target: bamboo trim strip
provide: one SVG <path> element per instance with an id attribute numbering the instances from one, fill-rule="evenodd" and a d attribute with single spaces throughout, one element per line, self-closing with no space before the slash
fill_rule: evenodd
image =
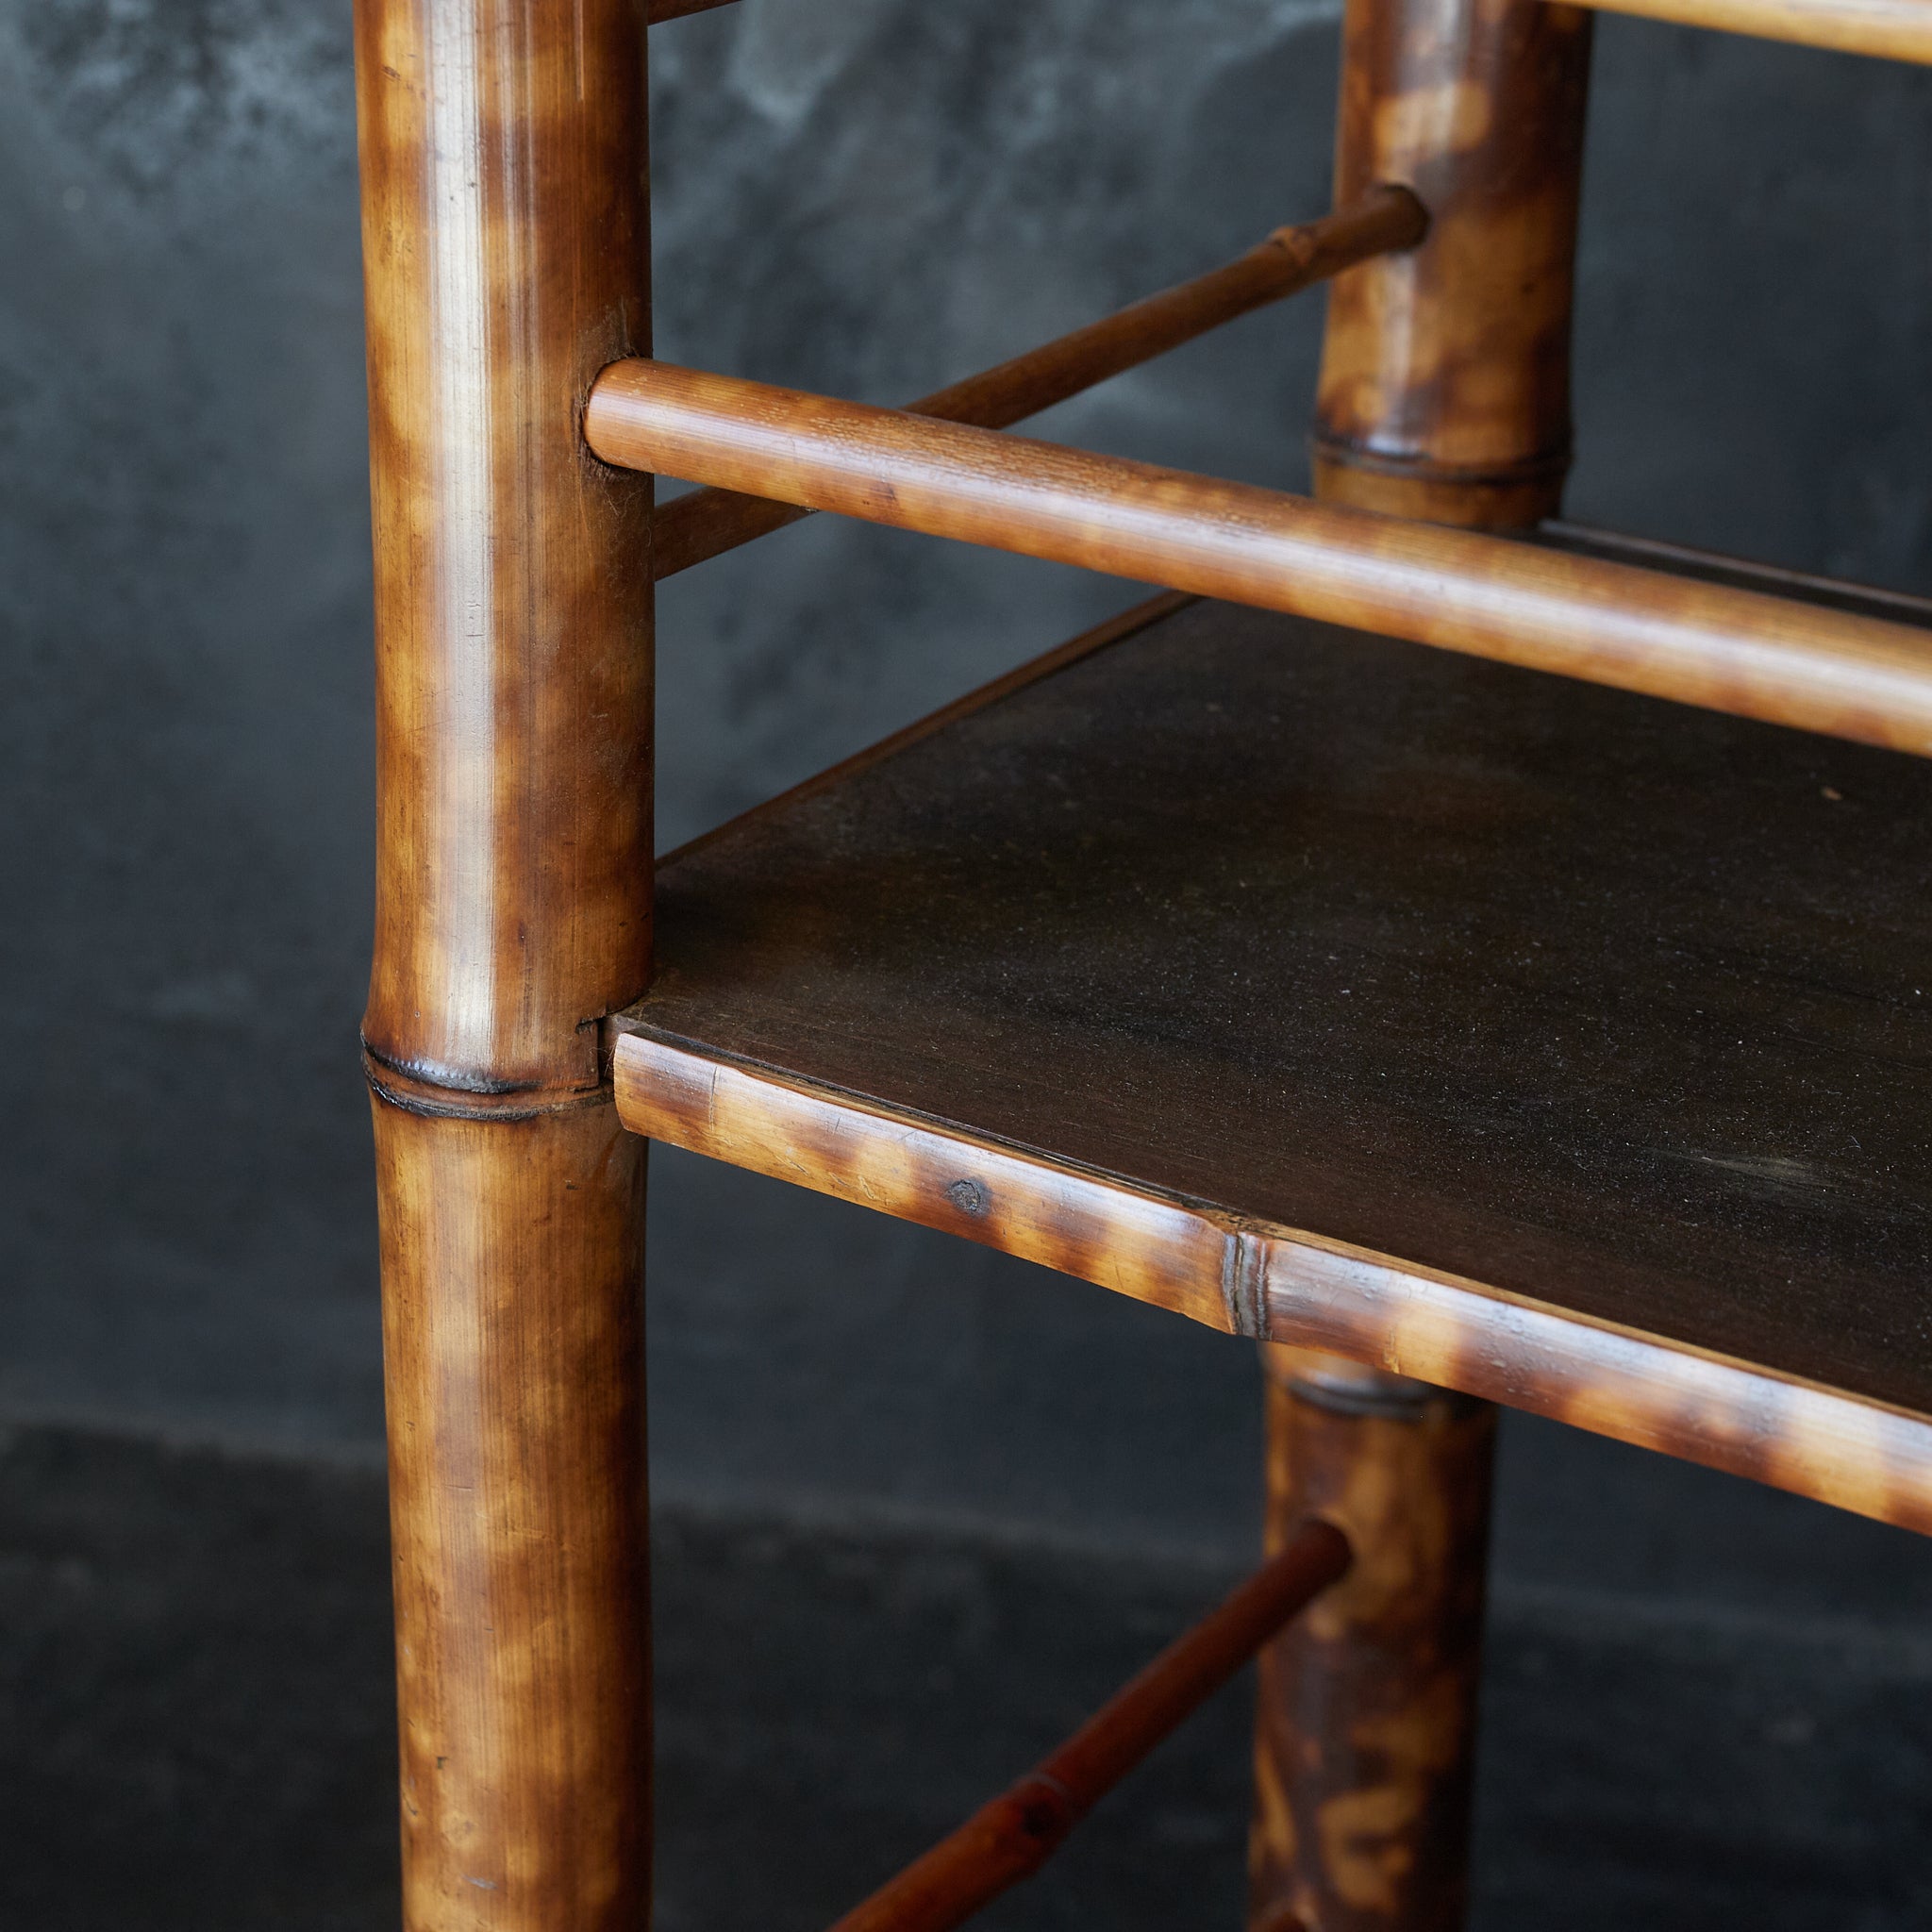
<path id="1" fill-rule="evenodd" d="M 1914 627 L 1453 528 L 1424 525 L 1025 439 L 641 359 L 608 367 L 594 383 L 584 424 L 591 448 L 607 461 L 1533 668 L 1691 705 L 1932 756 L 1932 637 Z"/>
<path id="2" fill-rule="evenodd" d="M 1314 1348 L 1771 1485 L 1923 1534 L 1932 1534 L 1932 1417 L 1295 1228 L 1244 1218 L 1208 1204 L 1191 1203 L 882 1104 L 741 1064 L 685 1043 L 629 1029 L 614 1041 L 613 1080 L 620 1119 L 632 1132 L 996 1248 L 1228 1332 Z"/>
<path id="3" fill-rule="evenodd" d="M 1347 1570 L 1352 1557 L 1346 1537 L 1328 1522 L 1313 1520 L 1208 1616 L 1167 1648 L 1052 1755 L 836 1924 L 831 1932 L 949 1932 L 991 1900 L 1038 1870 L 1089 1809 L 1248 1660 L 1281 1626 Z"/>
<path id="4" fill-rule="evenodd" d="M 1281 227 L 1236 259 L 908 405 L 909 413 L 991 429 L 1006 428 L 1263 306 L 1274 303 L 1374 257 L 1415 246 L 1427 229 L 1427 210 L 1407 188 L 1381 186 L 1355 205 L 1306 225 Z M 654 525 L 654 575 L 660 580 L 811 514 L 808 508 L 719 489 L 705 489 L 658 507 Z"/>

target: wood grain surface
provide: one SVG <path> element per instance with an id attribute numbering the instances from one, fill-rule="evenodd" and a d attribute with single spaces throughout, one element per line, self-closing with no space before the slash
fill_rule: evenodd
<path id="1" fill-rule="evenodd" d="M 1347 0 L 1335 189 L 1341 201 L 1380 180 L 1411 186 L 1431 213 L 1430 234 L 1418 248 L 1350 270 L 1331 285 L 1313 441 L 1315 494 L 1322 500 L 1449 524 L 1518 528 L 1555 513 L 1571 454 L 1570 347 L 1573 281 L 1591 20 L 1586 11 L 1536 0 Z"/>
<path id="2" fill-rule="evenodd" d="M 1172 611 L 827 785 L 755 812 L 661 866 L 662 975 L 650 997 L 612 1023 L 620 1108 L 634 1129 L 1018 1253 L 1230 1330 L 1298 1342 L 1753 1476 L 1882 1518 L 1932 1529 L 1932 1355 L 1921 1311 L 1932 1240 L 1932 1024 L 1925 846 L 1932 773 L 1920 761 L 1221 605 Z"/>
<path id="3" fill-rule="evenodd" d="M 650 361 L 616 363 L 598 376 L 585 418 L 589 443 L 604 459 L 926 532 L 1732 712 L 1924 754 L 1932 752 L 1932 638 L 1912 626 L 1460 529 L 1436 526 L 966 426 Z"/>
<path id="4" fill-rule="evenodd" d="M 996 429 L 1009 426 L 1266 304 L 1284 298 L 1375 254 L 1412 247 L 1426 230 L 1427 217 L 1414 195 L 1405 189 L 1372 184 L 1355 203 L 1307 225 L 1282 227 L 1234 260 L 914 402 L 909 413 Z M 654 527 L 655 573 L 661 579 L 811 514 L 803 507 L 712 488 L 682 495 L 658 508 Z"/>

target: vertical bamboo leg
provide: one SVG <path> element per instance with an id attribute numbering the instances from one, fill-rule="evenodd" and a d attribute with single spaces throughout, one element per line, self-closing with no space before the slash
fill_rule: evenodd
<path id="1" fill-rule="evenodd" d="M 643 1926 L 648 1889 L 648 1608 L 638 1269 L 645 1144 L 618 1127 L 613 1109 L 599 1103 L 516 1122 L 424 1118 L 377 1099 L 401 1757 L 407 1924 L 412 1928 L 635 1928 Z"/>
<path id="2" fill-rule="evenodd" d="M 1525 525 L 1555 513 L 1571 454 L 1569 364 L 1573 278 L 1591 16 L 1541 0 L 1346 0 L 1335 193 L 1340 207 L 1379 180 L 1410 186 L 1428 208 L 1432 226 L 1421 247 L 1353 268 L 1331 284 L 1314 443 L 1316 493 L 1324 499 L 1431 521 L 1499 528 Z"/>
<path id="3" fill-rule="evenodd" d="M 1342 1527 L 1355 1554 L 1350 1573 L 1261 1654 L 1256 1759 L 1257 1804 L 1250 1846 L 1250 1932 L 1457 1932 L 1464 1921 L 1470 1782 L 1481 1634 L 1494 1407 L 1307 1351 L 1263 1343 L 1268 1428 L 1267 1527 L 1272 1549 L 1314 1512 Z"/>
<path id="4" fill-rule="evenodd" d="M 1324 499 L 1414 518 L 1492 529 L 1527 526 L 1557 512 L 1571 453 L 1569 334 L 1591 19 L 1585 10 L 1538 0 L 1346 0 L 1335 197 L 1343 206 L 1378 181 L 1411 187 L 1430 212 L 1423 244 L 1350 269 L 1331 284 L 1314 441 L 1315 490 Z M 1491 1407 L 1306 1351 L 1266 1343 L 1270 1539 L 1311 1511 L 1328 1516 L 1351 1537 L 1355 1567 L 1262 1660 L 1251 1867 L 1250 1932 L 1454 1932 L 1464 1921 L 1467 1823 L 1494 1419 Z"/>
<path id="5" fill-rule="evenodd" d="M 577 416 L 599 368 L 649 348 L 642 0 L 356 0 L 375 552 L 379 784 L 376 945 L 364 1038 L 376 1122 L 398 1657 L 406 1923 L 412 1932 L 631 1932 L 647 1923 L 649 1895 L 648 1593 L 640 1295 L 645 1150 L 621 1130 L 597 1062 L 598 1020 L 643 991 L 650 958 L 650 482 L 606 470 L 582 448 Z"/>

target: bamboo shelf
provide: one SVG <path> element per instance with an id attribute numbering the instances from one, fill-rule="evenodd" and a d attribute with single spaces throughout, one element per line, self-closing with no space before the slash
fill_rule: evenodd
<path id="1" fill-rule="evenodd" d="M 1932 762 L 1258 610 L 1166 596 L 674 855 L 659 867 L 655 989 L 608 1025 L 621 1116 L 633 1130 L 998 1246 L 1234 1331 L 1290 1339 L 1753 1476 L 1884 1519 L 1932 1529 L 1932 1341 L 1923 1318 L 1932 1239 L 1932 907 L 1924 889 Z M 1928 608 L 1575 536 L 1561 546 L 1924 624 Z"/>
<path id="2" fill-rule="evenodd" d="M 727 0 L 357 0 L 358 116 L 370 373 L 380 837 L 365 1056 L 376 1127 L 406 1908 L 409 1932 L 590 1932 L 650 1920 L 652 1747 L 642 1266 L 648 1136 L 989 1243 L 1263 1343 L 1264 1567 L 1041 1766 L 856 1908 L 845 1931 L 939 1932 L 1034 1866 L 1084 1807 L 1242 1657 L 1257 1661 L 1248 1932 L 1455 1932 L 1463 1923 L 1496 1403 L 1511 1405 L 1932 1533 L 1932 606 L 1554 527 L 1571 454 L 1570 344 L 1592 12 L 1540 0 L 1345 0 L 1330 211 L 895 411 L 657 360 L 651 340 L 647 31 Z M 653 583 L 820 511 L 1054 559 L 1158 588 L 1153 602 L 654 866 Z M 1307 499 L 1004 433 L 1038 410 L 1317 282 L 1326 304 Z M 1601 0 L 1606 8 L 1920 61 L 1932 59 L 1932 0 Z M 702 486 L 658 510 L 650 475 Z"/>

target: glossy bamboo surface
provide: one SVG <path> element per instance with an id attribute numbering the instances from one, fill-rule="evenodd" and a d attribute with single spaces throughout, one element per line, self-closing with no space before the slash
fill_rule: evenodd
<path id="1" fill-rule="evenodd" d="M 1681 24 L 1801 43 L 1813 47 L 1875 56 L 1915 63 L 1932 62 L 1932 10 L 1924 0 L 1588 0 L 1595 8 Z"/>
<path id="2" fill-rule="evenodd" d="M 996 429 L 1008 426 L 1198 337 L 1232 319 L 1307 288 L 1372 255 L 1413 246 L 1427 229 L 1426 213 L 1407 190 L 1371 185 L 1355 205 L 1309 224 L 1281 228 L 1233 261 L 910 404 L 909 413 Z M 708 488 L 678 498 L 658 509 L 654 531 L 655 573 L 660 579 L 811 514 L 803 507 Z"/>
<path id="3" fill-rule="evenodd" d="M 642 991 L 649 957 L 651 641 L 648 482 L 615 476 L 587 457 L 572 423 L 599 367 L 649 342 L 641 25 L 631 0 L 589 0 L 563 9 L 533 0 L 359 0 L 357 18 L 377 623 L 378 844 L 375 953 L 364 1031 L 369 1052 L 398 1078 L 482 1096 L 525 1096 L 596 1086 L 592 1022 Z"/>
<path id="4" fill-rule="evenodd" d="M 516 1121 L 438 1117 L 410 1112 L 375 1098 L 399 1708 L 405 1924 L 412 1932 L 625 1932 L 645 1923 L 650 1875 L 649 1606 L 640 1291 L 645 1149 L 601 1102 Z"/>
<path id="5" fill-rule="evenodd" d="M 611 1022 L 620 1109 L 636 1130 L 1018 1254 L 1227 1330 L 1303 1343 L 1932 1530 L 1932 1363 L 1921 1314 L 1932 1247 L 1932 1013 L 1923 845 L 1932 786 L 1926 763 L 1226 606 L 1160 602 L 1049 664 L 718 831 L 659 865 L 660 977 L 651 996 Z"/>
<path id="6" fill-rule="evenodd" d="M 1419 248 L 1348 271 L 1330 289 L 1314 440 L 1315 494 L 1326 501 L 1467 526 L 1523 527 L 1555 512 L 1570 455 L 1570 330 L 1591 16 L 1543 0 L 1347 0 L 1335 188 L 1341 201 L 1378 180 L 1410 185 L 1431 211 L 1430 234 Z"/>
<path id="7" fill-rule="evenodd" d="M 1925 755 L 1932 752 L 1932 641 L 1905 625 L 1459 530 L 1424 525 L 1015 437 L 650 361 L 617 363 L 598 376 L 585 421 L 589 442 L 606 460 L 780 499 L 1730 712 Z"/>
<path id="8" fill-rule="evenodd" d="M 1281 1625 L 1346 1574 L 1351 1563 L 1348 1539 L 1330 1522 L 1315 1520 L 1283 1526 L 1263 1566 L 1209 1615 L 1164 1651 L 1048 1758 L 836 1924 L 832 1932 L 947 1932 L 1037 1870 L 1091 1807 L 1243 1666 Z"/>
<path id="9" fill-rule="evenodd" d="M 640 1291 L 644 1149 L 620 1128 L 597 1060 L 598 1022 L 644 987 L 649 960 L 651 657 L 648 479 L 615 475 L 585 452 L 575 422 L 597 367 L 649 346 L 644 19 L 639 0 L 358 0 L 356 13 L 376 598 L 378 807 L 375 954 L 364 1029 L 376 1126 L 399 1692 L 405 1914 L 409 1932 L 632 1932 L 649 1906 L 649 1685 Z"/>
<path id="10" fill-rule="evenodd" d="M 1317 1513 L 1345 1531 L 1354 1557 L 1348 1575 L 1260 1653 L 1256 1748 L 1256 1811 L 1250 1840 L 1250 1927 L 1257 1932 L 1293 1923 L 1315 1932 L 1462 1932 L 1468 1893 L 1468 1834 L 1481 1644 L 1495 1414 L 1493 1407 L 1312 1352 L 1265 1344 L 1268 1546 L 1289 1539 L 1307 1514 Z"/>

